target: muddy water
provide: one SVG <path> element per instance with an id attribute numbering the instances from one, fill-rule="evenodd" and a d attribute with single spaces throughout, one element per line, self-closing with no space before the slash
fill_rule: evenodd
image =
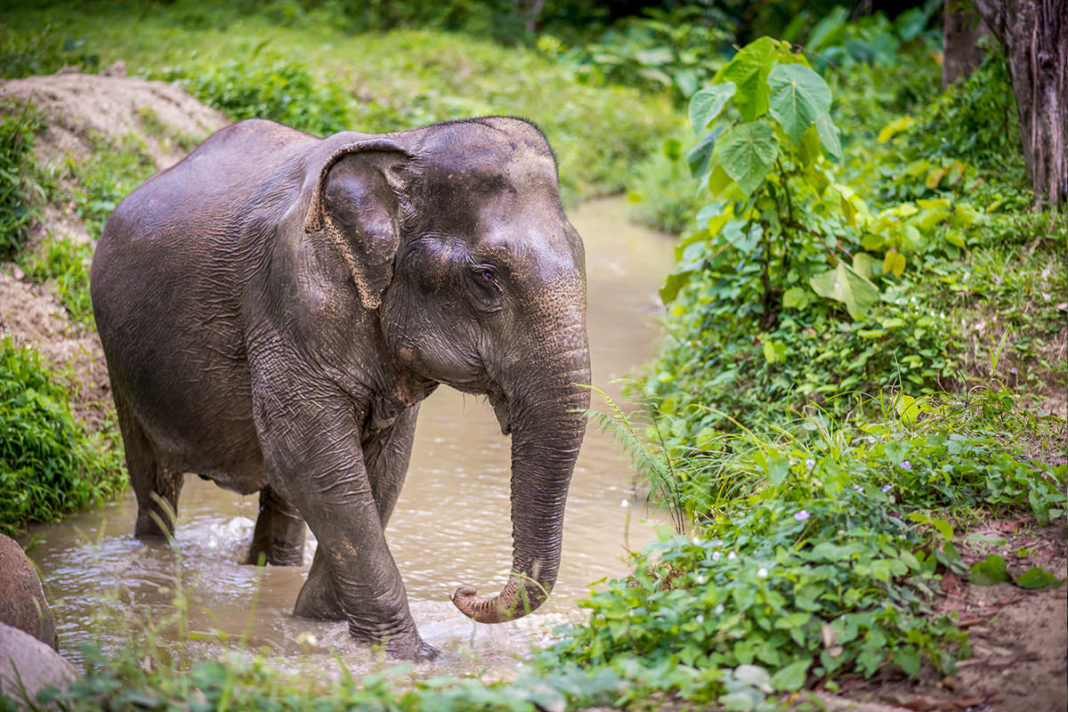
<path id="1" fill-rule="evenodd" d="M 452 607 L 448 595 L 460 585 L 474 585 L 483 593 L 497 592 L 505 581 L 510 565 L 509 445 L 485 401 L 442 387 L 422 406 L 408 478 L 386 533 L 406 585 L 413 614 L 424 639 L 445 652 L 431 674 L 487 670 L 506 671 L 532 644 L 545 641 L 553 625 L 581 615 L 574 605 L 594 581 L 624 573 L 626 552 L 638 549 L 652 536 L 650 516 L 631 492 L 631 468 L 611 438 L 590 426 L 574 476 L 566 511 L 563 558 L 554 595 L 535 615 L 496 627 L 472 623 Z M 77 660 L 83 640 L 98 640 L 107 648 L 119 648 L 148 625 L 157 631 L 163 655 L 215 655 L 221 647 L 241 643 L 277 655 L 285 667 L 328 672 L 336 666 L 331 650 L 336 648 L 349 666 L 359 669 L 376 664 L 369 653 L 352 644 L 343 625 L 295 619 L 289 614 L 309 567 L 253 567 L 239 564 L 248 548 L 257 508 L 256 496 L 241 497 L 189 476 L 181 498 L 176 540 L 171 546 L 142 544 L 132 537 L 135 509 L 132 492 L 113 505 L 34 530 L 31 555 L 39 566 L 57 617 L 61 652 Z M 594 384 L 616 397 L 620 386 L 611 382 L 649 358 L 655 333 L 656 289 L 671 265 L 671 243 L 667 238 L 624 222 L 625 203 L 617 199 L 586 203 L 570 216 L 586 243 L 589 292 L 589 332 Z M 174 599 L 185 601 L 185 614 L 176 615 Z M 315 543 L 309 537 L 305 559 L 309 564 Z"/>

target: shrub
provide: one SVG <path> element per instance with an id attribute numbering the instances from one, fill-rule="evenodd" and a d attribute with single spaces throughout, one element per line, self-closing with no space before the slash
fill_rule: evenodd
<path id="1" fill-rule="evenodd" d="M 8 259 L 21 249 L 27 236 L 30 225 L 36 214 L 34 202 L 43 199 L 52 186 L 37 166 L 32 154 L 35 137 L 45 126 L 43 115 L 31 103 L 21 103 L 11 98 L 5 98 L 0 103 L 0 259 Z"/>
<path id="2" fill-rule="evenodd" d="M 91 435 L 71 414 L 68 392 L 54 382 L 34 348 L 16 346 L 9 336 L 0 340 L 0 533 L 15 533 L 30 522 L 53 521 L 65 513 L 112 498 L 125 488 L 126 480 L 115 435 Z"/>
<path id="3" fill-rule="evenodd" d="M 759 698 L 753 689 L 731 691 L 741 673 L 761 679 L 767 690 L 796 690 L 820 680 L 859 674 L 869 677 L 888 664 L 916 677 L 925 664 L 950 674 L 956 657 L 968 657 L 967 635 L 948 617 L 932 612 L 936 582 L 947 569 L 963 576 L 968 570 L 954 547 L 954 519 L 968 519 L 978 510 L 1000 515 L 1028 511 L 1040 525 L 1063 519 L 1068 508 L 1068 466 L 1035 461 L 1008 438 L 1048 438 L 1063 429 L 1063 421 L 1020 413 L 1010 393 L 996 389 L 937 399 L 898 398 L 886 401 L 882 420 L 861 426 L 836 422 L 821 414 L 804 420 L 794 432 L 770 438 L 749 434 L 711 437 L 680 459 L 632 436 L 637 425 L 618 416 L 607 425 L 621 430 L 638 464 L 658 471 L 660 502 L 682 508 L 693 533 L 687 537 L 662 527 L 659 538 L 634 560 L 632 575 L 612 582 L 581 605 L 591 611 L 589 622 L 576 627 L 550 652 L 568 662 L 608 667 L 652 690 L 669 691 L 700 703 L 738 693 Z M 1058 586 L 1064 582 L 1039 570 L 1018 586 Z"/>
<path id="4" fill-rule="evenodd" d="M 34 75 L 51 75 L 66 66 L 77 66 L 82 72 L 94 72 L 99 68 L 100 60 L 97 54 L 87 51 L 84 39 L 61 38 L 54 29 L 47 26 L 40 31 L 32 34 L 18 34 L 0 26 L 0 77 L 9 78 L 19 78 Z"/>
<path id="5" fill-rule="evenodd" d="M 224 112 L 232 119 L 260 118 L 274 120 L 317 135 L 327 135 L 352 128 L 352 118 L 355 107 L 354 97 L 343 90 L 338 82 L 318 78 L 307 64 L 294 60 L 271 58 L 261 61 L 254 56 L 247 60 L 233 59 L 195 70 L 180 67 L 163 70 L 159 76 L 166 80 L 178 80 L 191 93 L 206 103 Z"/>

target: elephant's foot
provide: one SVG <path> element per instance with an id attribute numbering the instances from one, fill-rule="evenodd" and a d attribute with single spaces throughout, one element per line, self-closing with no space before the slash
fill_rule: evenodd
<path id="1" fill-rule="evenodd" d="M 412 636 L 398 641 L 387 640 L 384 647 L 389 657 L 417 662 L 426 662 L 433 661 L 441 655 L 441 651 L 423 641 L 417 633 Z"/>
<path id="2" fill-rule="evenodd" d="M 142 498 L 138 499 L 138 513 L 135 524 L 135 537 L 141 540 L 153 541 L 158 540 L 168 540 L 173 538 L 176 527 L 177 511 L 177 491 L 167 497 L 161 496 L 154 491 Z"/>
<path id="3" fill-rule="evenodd" d="M 343 621 L 346 617 L 327 563 L 321 549 L 317 548 L 308 577 L 299 593 L 293 612 L 295 616 L 320 620 Z"/>
<path id="4" fill-rule="evenodd" d="M 260 509 L 257 519 L 252 542 L 246 564 L 299 565 L 303 563 L 303 552 L 305 536 L 305 523 L 298 510 L 269 487 L 265 487 L 260 493 Z"/>

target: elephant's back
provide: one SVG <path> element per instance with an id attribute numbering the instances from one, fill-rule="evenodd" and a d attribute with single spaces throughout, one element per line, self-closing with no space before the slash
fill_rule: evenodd
<path id="1" fill-rule="evenodd" d="M 303 168 L 300 158 L 303 145 L 318 139 L 271 122 L 252 120 L 233 125 L 214 134 L 182 161 L 146 181 L 118 206 L 108 221 L 94 253 L 90 285 L 95 318 L 107 361 L 113 389 L 124 398 L 158 447 L 182 461 L 194 450 L 217 460 L 203 434 L 225 431 L 252 456 L 251 411 L 240 302 L 249 271 L 261 263 L 265 236 L 248 234 L 248 215 L 272 210 L 260 196 L 267 195 L 284 204 L 299 199 Z"/>

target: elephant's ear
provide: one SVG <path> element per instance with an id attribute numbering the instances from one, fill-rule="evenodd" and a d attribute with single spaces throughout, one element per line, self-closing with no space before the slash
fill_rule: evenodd
<path id="1" fill-rule="evenodd" d="M 399 174 L 411 157 L 399 144 L 385 139 L 372 139 L 343 145 L 333 152 L 323 165 L 315 182 L 304 226 L 307 233 L 323 232 L 337 248 L 349 266 L 363 304 L 368 310 L 380 307 L 382 294 L 392 279 L 393 261 L 399 245 L 399 225 L 404 207 Z"/>

